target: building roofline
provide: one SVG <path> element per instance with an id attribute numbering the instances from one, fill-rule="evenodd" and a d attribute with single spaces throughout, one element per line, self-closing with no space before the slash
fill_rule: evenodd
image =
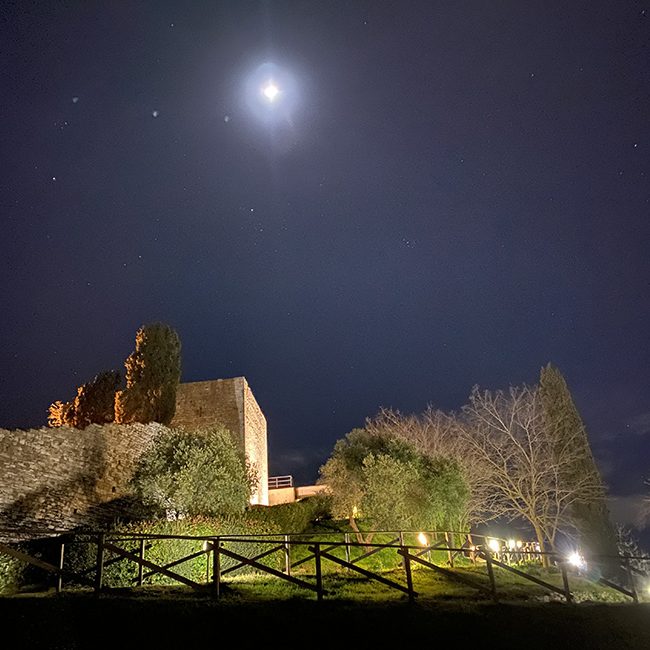
<path id="1" fill-rule="evenodd" d="M 248 384 L 245 376 L 236 376 L 232 377 L 228 377 L 213 379 L 202 380 L 196 381 L 180 381 L 178 385 L 184 385 L 203 384 L 212 383 L 222 381 L 230 381 L 238 379 L 241 379 Z"/>

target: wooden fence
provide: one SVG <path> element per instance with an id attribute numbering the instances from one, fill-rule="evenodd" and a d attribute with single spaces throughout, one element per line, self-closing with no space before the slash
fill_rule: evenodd
<path id="1" fill-rule="evenodd" d="M 494 539 L 450 531 L 420 533 L 401 531 L 380 531 L 372 534 L 372 541 L 361 541 L 349 533 L 326 533 L 317 535 L 270 535 L 260 536 L 226 535 L 215 536 L 151 535 L 100 533 L 75 537 L 73 543 L 86 545 L 94 558 L 90 566 L 72 571 L 66 564 L 66 542 L 59 543 L 56 563 L 34 556 L 9 544 L 0 544 L 0 553 L 37 567 L 53 578 L 57 593 L 62 591 L 64 583 L 92 588 L 97 595 L 106 590 L 105 570 L 121 562 L 134 563 L 138 573 L 126 586 L 139 587 L 156 575 L 200 591 L 208 590 L 216 598 L 220 597 L 228 577 L 243 569 L 273 576 L 314 594 L 319 601 L 327 596 L 328 568 L 357 574 L 404 594 L 411 602 L 418 596 L 413 579 L 413 568 L 431 571 L 476 590 L 479 594 L 496 601 L 500 598 L 495 568 L 523 579 L 558 594 L 569 604 L 573 601 L 569 577 L 576 572 L 565 559 L 556 554 L 508 547 L 506 540 L 499 540 L 499 551 L 495 550 Z M 639 579 L 647 580 L 647 575 L 638 565 L 650 566 L 648 557 L 619 556 L 588 559 L 591 566 L 599 562 L 619 567 L 618 575 L 626 578 L 624 585 L 599 575 L 581 577 L 611 588 L 637 602 Z M 559 569 L 562 577 L 562 587 L 522 570 L 520 560 L 541 560 L 545 556 Z M 193 550 L 164 563 L 147 554 L 154 544 L 172 540 L 181 541 Z M 381 551 L 398 561 L 402 571 L 397 577 L 368 566 L 367 559 Z M 199 580 L 180 573 L 179 566 L 198 558 L 205 558 L 205 577 Z M 486 571 L 470 577 L 454 568 L 460 557 Z M 479 580 L 481 574 L 487 579 Z"/>

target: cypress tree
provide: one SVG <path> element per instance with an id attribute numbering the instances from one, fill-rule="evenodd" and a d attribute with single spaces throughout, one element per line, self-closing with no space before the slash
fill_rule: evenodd
<path id="1" fill-rule="evenodd" d="M 99 374 L 91 381 L 78 388 L 76 397 L 74 401 L 75 423 L 75 428 L 83 428 L 92 423 L 103 424 L 114 421 L 114 404 L 116 391 L 121 381 L 120 373 L 114 371 L 106 371 Z"/>
<path id="2" fill-rule="evenodd" d="M 52 427 L 70 427 L 82 429 L 92 423 L 103 424 L 114 421 L 114 404 L 116 391 L 120 383 L 120 375 L 115 371 L 106 371 L 96 375 L 92 381 L 88 382 L 77 388 L 77 396 L 70 402 L 57 401 L 50 405 L 48 415 L 48 424 Z"/>
<path id="3" fill-rule="evenodd" d="M 67 402 L 63 402 L 59 400 L 51 404 L 48 409 L 48 426 L 53 427 L 74 427 L 74 401 Z"/>
<path id="4" fill-rule="evenodd" d="M 573 400 L 567 384 L 560 371 L 549 363 L 540 373 L 540 392 L 546 425 L 558 451 L 564 445 L 572 445 L 575 452 L 575 460 L 570 466 L 562 468 L 563 478 L 567 485 L 575 485 L 585 477 L 591 478 L 590 483 L 599 486 L 597 490 L 592 489 L 573 504 L 572 511 L 573 524 L 577 532 L 582 546 L 595 555 L 617 555 L 616 533 L 610 520 L 606 502 L 606 492 L 590 446 L 586 429 Z"/>
<path id="5" fill-rule="evenodd" d="M 168 325 L 160 323 L 141 326 L 136 334 L 135 351 L 125 360 L 126 378 L 126 389 L 117 393 L 115 401 L 115 421 L 119 423 L 142 422 L 158 422 L 168 425 L 174 417 L 176 402 L 176 392 L 180 377 L 180 340 L 177 333 Z"/>

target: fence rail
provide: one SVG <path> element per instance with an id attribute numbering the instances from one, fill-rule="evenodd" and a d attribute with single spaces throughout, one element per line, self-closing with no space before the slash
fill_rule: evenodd
<path id="1" fill-rule="evenodd" d="M 607 579 L 601 574 L 578 573 L 558 553 L 508 548 L 504 539 L 498 550 L 493 538 L 454 531 L 435 531 L 424 533 L 409 531 L 376 531 L 363 540 L 351 533 L 331 532 L 315 534 L 190 536 L 101 533 L 75 536 L 74 541 L 88 547 L 87 556 L 96 558 L 92 564 L 80 571 L 74 571 L 65 566 L 67 542 L 61 541 L 56 563 L 47 561 L 7 544 L 0 544 L 0 554 L 36 566 L 54 579 L 57 592 L 63 590 L 63 582 L 91 587 L 97 594 L 106 590 L 104 575 L 106 569 L 122 562 L 134 563 L 137 569 L 137 578 L 128 579 L 128 586 L 140 586 L 157 575 L 200 591 L 209 588 L 214 597 L 221 597 L 224 578 L 246 568 L 257 573 L 270 575 L 313 593 L 321 601 L 327 594 L 325 565 L 361 575 L 408 596 L 411 601 L 419 595 L 414 586 L 413 565 L 420 571 L 431 571 L 463 584 L 496 601 L 500 598 L 495 568 L 561 595 L 568 604 L 574 599 L 569 580 L 576 575 L 615 590 L 637 603 L 640 579 L 647 580 L 647 574 L 638 565 L 650 568 L 650 556 L 593 556 L 589 561 L 592 566 L 599 562 L 618 567 L 620 580 Z M 536 560 L 542 564 L 544 557 L 561 571 L 562 587 L 527 572 L 521 568 L 522 561 Z M 396 566 L 401 566 L 401 578 L 393 573 L 389 578 L 379 570 L 361 566 L 368 558 L 382 551 L 393 558 Z M 162 562 L 151 552 L 154 540 L 185 543 L 185 549 L 171 561 Z M 183 564 L 205 556 L 205 579 L 189 578 L 180 571 Z M 471 577 L 455 569 L 455 563 L 461 558 L 486 571 L 480 580 L 481 571 Z M 274 557 L 275 567 L 265 563 Z M 293 570 L 303 567 L 297 576 Z"/>
<path id="2" fill-rule="evenodd" d="M 289 487 L 293 487 L 293 479 L 292 475 L 285 475 L 281 476 L 273 476 L 268 478 L 268 488 L 271 489 L 284 488 Z"/>

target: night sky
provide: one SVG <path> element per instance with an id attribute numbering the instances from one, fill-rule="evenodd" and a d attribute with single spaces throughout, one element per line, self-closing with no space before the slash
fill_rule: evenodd
<path id="1" fill-rule="evenodd" d="M 0 426 L 43 426 L 50 402 L 74 397 L 76 387 L 104 369 L 121 369 L 140 324 L 159 320 L 171 324 L 181 336 L 184 382 L 245 375 L 268 420 L 270 474 L 293 474 L 298 483 L 312 482 L 336 441 L 384 406 L 407 412 L 460 408 L 474 384 L 493 389 L 537 380 L 540 367 L 550 361 L 563 371 L 585 422 L 619 520 L 629 520 L 650 471 L 650 6 L 647 1 L 425 1 L 151 2 L 3 2 L 0 9 L 1 280 L 0 285 Z M 260 92 L 260 84 L 272 75 L 281 92 L 271 103 Z"/>

